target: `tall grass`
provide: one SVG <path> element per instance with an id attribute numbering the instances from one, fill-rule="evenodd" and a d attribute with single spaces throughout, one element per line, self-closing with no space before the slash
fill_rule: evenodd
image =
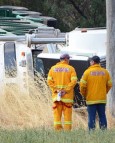
<path id="1" fill-rule="evenodd" d="M 37 128 L 42 129 L 40 128 L 49 129 L 53 129 L 53 121 L 52 106 L 51 93 L 48 86 L 47 87 L 46 81 L 38 72 L 37 75 L 34 81 L 30 78 L 29 83 L 29 92 L 25 93 L 24 91 L 23 93 L 23 89 L 18 89 L 20 88 L 16 86 L 11 84 L 6 85 L 5 90 L 5 94 L 4 96 L 0 96 L 0 127 L 4 129 L 16 129 L 33 128 Z M 73 108 L 73 130 L 80 128 L 87 129 L 87 113 L 86 108 L 82 108 L 84 109 L 80 109 L 74 110 Z M 108 124 L 109 128 L 115 128 L 115 122 L 114 120 L 108 112 Z"/>
<path id="2" fill-rule="evenodd" d="M 5 94 L 4 96 L 0 96 L 0 126 L 4 128 L 20 128 L 43 127 L 51 127 L 53 118 L 52 116 L 51 101 L 51 93 L 47 85 L 46 86 L 46 82 L 43 77 L 42 77 L 38 74 L 37 78 L 34 82 L 31 78 L 30 80 L 29 89 L 29 94 L 24 92 L 16 86 L 8 84 L 5 89 Z"/>

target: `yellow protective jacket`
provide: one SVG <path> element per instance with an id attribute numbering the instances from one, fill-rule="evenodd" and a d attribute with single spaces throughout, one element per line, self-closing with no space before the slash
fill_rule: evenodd
<path id="1" fill-rule="evenodd" d="M 77 76 L 74 68 L 71 66 L 65 61 L 62 61 L 58 63 L 52 67 L 51 68 L 48 74 L 47 81 L 48 84 L 52 91 L 52 98 L 54 103 L 57 99 L 57 91 L 62 89 L 66 91 L 66 94 L 61 97 L 61 101 L 65 103 L 73 103 L 74 89 L 75 86 L 77 82 Z"/>
<path id="2" fill-rule="evenodd" d="M 84 73 L 80 81 L 80 91 L 82 95 L 86 98 L 86 102 L 88 105 L 91 104 L 102 103 L 106 103 L 106 95 L 112 86 L 112 81 L 109 73 L 106 69 L 102 68 L 99 64 L 95 64 L 95 65 L 90 66 Z"/>

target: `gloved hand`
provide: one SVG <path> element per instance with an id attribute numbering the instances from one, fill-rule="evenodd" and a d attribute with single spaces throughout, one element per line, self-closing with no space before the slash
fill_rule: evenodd
<path id="1" fill-rule="evenodd" d="M 62 96 L 64 96 L 66 94 L 65 90 L 58 90 L 57 93 L 57 101 L 60 101 Z"/>
<path id="2" fill-rule="evenodd" d="M 64 90 L 57 90 L 57 94 L 58 93 L 62 94 L 59 96 L 62 96 L 66 94 L 66 91 Z"/>
<path id="3" fill-rule="evenodd" d="M 62 96 L 66 94 L 66 91 L 65 90 L 61 90 L 61 96 Z"/>

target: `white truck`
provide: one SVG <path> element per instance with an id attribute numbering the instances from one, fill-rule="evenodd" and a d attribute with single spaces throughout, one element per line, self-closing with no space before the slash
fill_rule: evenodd
<path id="1" fill-rule="evenodd" d="M 54 46 L 51 53 L 43 53 L 38 54 L 38 59 L 41 59 L 43 62 L 44 67 L 45 65 L 45 73 L 46 75 L 48 71 L 51 66 L 56 63 L 60 56 L 60 53 L 68 53 L 70 54 L 72 58 L 71 57 L 70 64 L 71 64 L 75 67 L 78 73 L 78 77 L 81 78 L 81 74 L 82 76 L 84 70 L 89 66 L 89 58 L 93 56 L 93 55 L 97 55 L 100 56 L 101 60 L 101 65 L 104 67 L 106 67 L 106 29 L 76 29 L 68 33 L 65 33 L 65 45 L 61 45 L 57 44 L 58 49 L 59 49 L 58 51 L 54 50 Z M 75 63 L 73 62 L 74 60 L 75 62 Z M 39 64 L 39 61 L 38 62 Z"/>

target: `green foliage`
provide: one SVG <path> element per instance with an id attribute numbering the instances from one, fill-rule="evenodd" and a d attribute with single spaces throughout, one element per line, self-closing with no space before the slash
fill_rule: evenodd
<path id="1" fill-rule="evenodd" d="M 63 31 L 68 31 L 72 30 L 77 27 L 105 27 L 106 23 L 106 16 L 105 12 L 106 8 L 105 4 L 105 0 L 76 0 L 60 0 L 62 1 L 56 0 L 55 1 L 49 0 L 45 0 L 44 3 L 44 7 L 46 8 L 44 12 L 53 17 L 57 18 L 58 20 L 58 24 L 59 28 Z"/>
<path id="2" fill-rule="evenodd" d="M 38 129 L 40 130 L 36 129 L 15 130 L 9 131 L 0 129 L 0 143 L 114 143 L 115 139 L 115 130 L 109 130 L 105 131 L 97 130 L 89 133 L 89 132 L 82 129 L 75 130 L 70 132 L 63 132 L 65 131 L 57 132 L 52 130 Z"/>
<path id="3" fill-rule="evenodd" d="M 59 29 L 64 32 L 65 30 L 66 32 L 72 30 L 77 27 L 105 27 L 106 25 L 106 1 L 104 0 L 41 0 L 10 0 L 12 1 L 4 0 L 0 0 L 0 5 L 15 5 L 27 7 L 29 10 L 38 11 L 42 13 L 42 14 L 46 16 L 50 16 L 56 18 L 58 21 L 58 25 L 57 23 Z"/>

